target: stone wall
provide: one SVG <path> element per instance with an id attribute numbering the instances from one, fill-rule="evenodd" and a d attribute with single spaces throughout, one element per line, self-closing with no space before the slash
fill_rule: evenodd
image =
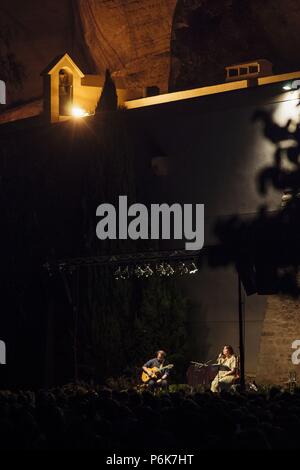
<path id="1" fill-rule="evenodd" d="M 300 339 L 300 301 L 282 296 L 274 296 L 268 296 L 266 313 L 263 325 L 257 371 L 257 382 L 269 384 L 283 384 L 287 382 L 291 371 L 295 371 L 297 375 L 297 380 L 299 385 L 300 379 L 300 365 L 292 365 L 292 357 L 293 350 L 291 346 L 294 340 Z"/>

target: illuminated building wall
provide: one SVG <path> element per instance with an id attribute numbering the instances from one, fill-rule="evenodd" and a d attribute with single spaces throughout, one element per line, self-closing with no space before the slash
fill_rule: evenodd
<path id="1" fill-rule="evenodd" d="M 271 210 L 280 208 L 282 195 L 271 188 L 266 198 L 262 198 L 257 191 L 256 182 L 259 171 L 273 162 L 274 146 L 264 137 L 261 123 L 251 121 L 255 111 L 259 109 L 272 113 L 277 123 L 284 125 L 289 117 L 298 118 L 298 92 L 284 92 L 282 83 L 275 82 L 262 87 L 256 87 L 197 97 L 186 96 L 185 100 L 173 101 L 166 96 L 149 98 L 143 102 L 153 104 L 145 107 L 136 107 L 132 110 L 139 125 L 147 130 L 156 144 L 157 154 L 153 157 L 163 157 L 168 160 L 168 175 L 153 176 L 149 193 L 152 198 L 155 187 L 157 201 L 193 203 L 205 203 L 205 241 L 207 245 L 215 243 L 214 225 L 219 218 L 237 214 L 245 218 L 254 214 L 261 204 L 267 204 Z M 247 373 L 255 375 L 259 358 L 258 378 L 265 382 L 278 380 L 282 383 L 287 380 L 291 362 L 291 334 L 300 330 L 297 325 L 298 305 L 291 300 L 286 303 L 275 296 L 269 299 L 261 295 L 254 295 L 246 298 L 246 320 L 245 337 Z M 189 277 L 185 283 L 188 293 L 199 311 L 198 334 L 206 323 L 209 330 L 208 339 L 210 346 L 207 357 L 198 359 L 213 359 L 220 351 L 223 344 L 230 343 L 238 349 L 238 315 L 237 278 L 234 268 L 214 269 L 204 266 L 194 278 Z M 279 355 L 282 360 L 280 375 L 276 376 L 275 358 L 279 361 Z M 272 348 L 276 346 L 280 353 L 272 357 Z M 190 94 L 192 90 L 183 93 Z"/>

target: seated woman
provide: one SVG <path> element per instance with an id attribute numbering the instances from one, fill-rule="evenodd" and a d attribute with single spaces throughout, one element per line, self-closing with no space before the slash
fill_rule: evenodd
<path id="1" fill-rule="evenodd" d="M 223 390 L 229 390 L 231 386 L 235 381 L 237 376 L 237 359 L 234 353 L 232 346 L 228 345 L 225 345 L 222 354 L 219 355 L 217 362 L 220 366 L 218 370 L 217 374 L 211 384 L 211 392 L 219 392 Z M 228 370 L 222 370 L 222 366 L 226 366 L 223 368 Z"/>

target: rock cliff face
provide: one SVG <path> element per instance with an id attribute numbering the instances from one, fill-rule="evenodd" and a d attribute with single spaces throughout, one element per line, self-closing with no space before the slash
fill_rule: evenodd
<path id="1" fill-rule="evenodd" d="M 115 75 L 123 77 L 127 86 L 132 87 L 142 87 L 156 85 L 165 93 L 168 89 L 170 57 L 170 43 L 173 15 L 177 0 L 129 0 L 125 2 L 120 0 L 107 0 L 103 1 L 93 0 L 78 0 L 78 7 L 82 25 L 85 42 L 93 59 L 98 73 L 108 67 Z"/>
<path id="2" fill-rule="evenodd" d="M 123 77 L 127 86 L 140 87 L 156 85 L 163 91 L 181 89 L 224 81 L 224 65 L 254 58 L 266 58 L 273 62 L 276 72 L 295 70 L 300 67 L 300 45 L 298 29 L 300 22 L 300 0 L 250 0 L 134 0 L 46 0 L 42 2 L 35 0 L 2 0 L 0 7 L 0 30 L 9 29 L 9 48 L 23 66 L 25 74 L 22 89 L 15 89 L 8 84 L 10 101 L 27 100 L 41 95 L 40 71 L 57 55 L 68 52 L 86 73 L 103 72 L 109 67 L 113 75 Z M 0 60 L 2 50 L 0 33 Z"/>
<path id="3" fill-rule="evenodd" d="M 274 65 L 275 72 L 299 70 L 300 66 L 300 45 L 299 36 L 300 14 L 300 4 L 298 0 L 250 0 L 190 0 L 188 1 L 178 1 L 174 19 L 171 51 L 172 59 L 170 85 L 171 90 L 187 88 L 224 81 L 224 66 L 234 63 L 260 58 L 269 59 Z"/>

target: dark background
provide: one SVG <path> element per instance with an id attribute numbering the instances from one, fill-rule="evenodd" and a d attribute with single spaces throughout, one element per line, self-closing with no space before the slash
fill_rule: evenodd
<path id="1" fill-rule="evenodd" d="M 250 122 L 254 111 L 262 107 L 275 113 L 276 120 L 283 124 L 291 112 L 295 115 L 295 96 L 283 93 L 280 84 L 134 111 L 114 113 L 106 116 L 99 114 L 84 125 L 69 123 L 57 126 L 41 125 L 34 120 L 22 125 L 1 128 L 1 218 L 2 277 L 1 338 L 7 342 L 7 362 L 4 381 L 18 385 L 63 382 L 74 379 L 74 315 L 60 274 L 51 280 L 42 266 L 45 261 L 66 257 L 158 247 L 139 245 L 98 244 L 95 238 L 95 208 L 102 202 L 115 202 L 118 194 L 129 194 L 131 201 L 193 202 L 205 203 L 206 243 L 214 242 L 213 227 L 217 218 L 235 213 L 247 215 L 254 212 L 261 202 L 255 184 L 256 172 L 271 161 L 272 145 L 264 139 L 259 125 Z M 80 284 L 78 332 L 78 350 L 79 376 L 103 380 L 110 375 L 135 374 L 135 367 L 160 347 L 165 347 L 171 354 L 180 354 L 179 380 L 184 380 L 184 369 L 190 359 L 208 359 L 217 354 L 225 342 L 238 346 L 237 325 L 237 279 L 234 269 L 213 270 L 204 267 L 194 279 L 162 281 L 117 283 L 106 273 L 80 272 L 78 280 L 72 275 L 71 289 Z M 174 11 L 170 5 L 170 90 L 189 88 L 223 81 L 223 67 L 227 64 L 260 57 L 272 60 L 276 72 L 296 70 L 300 53 L 297 38 L 300 12 L 298 2 L 268 2 L 178 2 Z M 11 105 L 41 98 L 42 84 L 39 73 L 57 54 L 68 51 L 84 71 L 102 71 L 108 64 L 109 50 L 96 49 L 103 39 L 94 34 L 95 23 L 88 29 L 83 9 L 78 9 L 78 2 L 19 2 L 15 1 L 1 4 L 1 40 L 2 76 L 8 80 L 8 97 Z M 255 371 L 266 298 L 255 296 L 246 300 L 246 365 L 249 371 Z M 167 157 L 170 169 L 168 177 L 156 177 L 151 170 L 151 158 Z M 134 43 L 133 39 L 118 52 L 125 69 Z M 270 193 L 269 208 L 277 208 L 280 202 L 280 194 Z M 162 306 L 154 303 L 158 297 L 165 298 Z M 139 51 L 141 56 L 147 57 L 146 48 Z M 116 65 L 111 72 L 118 72 L 120 65 Z M 130 24 L 135 25 L 133 11 Z M 171 324 L 175 335 L 169 334 Z M 156 329 L 164 332 L 160 337 Z"/>

